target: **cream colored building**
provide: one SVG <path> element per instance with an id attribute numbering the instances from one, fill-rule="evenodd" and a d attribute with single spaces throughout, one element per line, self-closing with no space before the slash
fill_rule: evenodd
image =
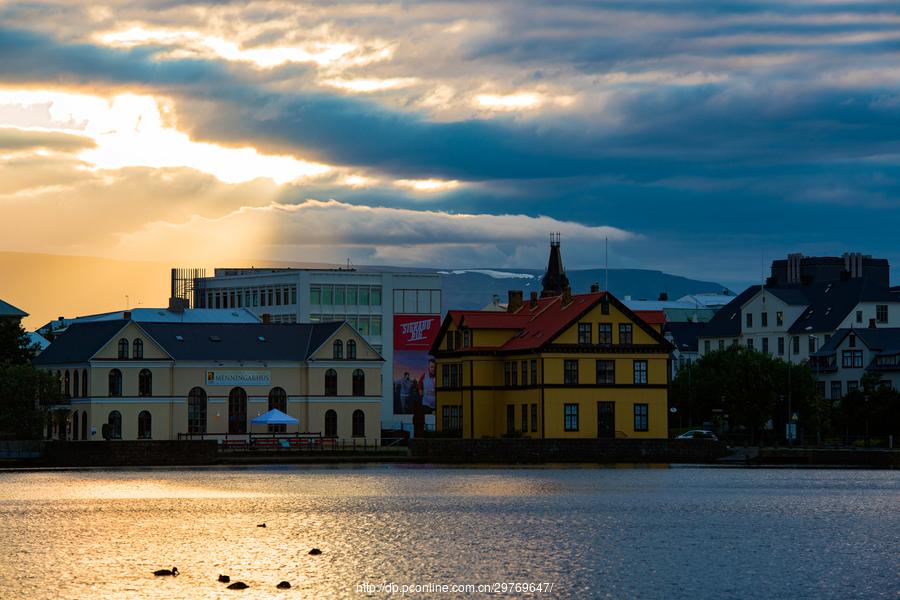
<path id="1" fill-rule="evenodd" d="M 172 440 L 184 434 L 222 439 L 269 431 L 266 426 L 252 426 L 250 420 L 274 407 L 300 420 L 299 426 L 288 426 L 287 432 L 317 433 L 328 438 L 374 444 L 379 436 L 383 360 L 377 351 L 347 323 L 297 324 L 235 323 L 141 323 L 125 319 L 73 324 L 35 360 L 35 366 L 57 373 L 63 394 L 71 402 L 67 431 L 68 439 L 87 440 L 118 439 Z"/>

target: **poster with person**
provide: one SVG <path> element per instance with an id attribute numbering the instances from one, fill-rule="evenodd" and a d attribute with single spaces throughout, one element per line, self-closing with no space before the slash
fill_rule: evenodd
<path id="1" fill-rule="evenodd" d="M 436 371 L 434 362 L 428 354 L 440 327 L 440 315 L 394 315 L 393 394 L 394 414 L 413 414 L 417 403 L 421 403 L 424 414 L 433 414 L 436 406 Z"/>

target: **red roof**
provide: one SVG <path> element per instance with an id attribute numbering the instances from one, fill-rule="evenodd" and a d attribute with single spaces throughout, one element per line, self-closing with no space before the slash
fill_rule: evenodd
<path id="1" fill-rule="evenodd" d="M 666 319 L 664 311 L 660 310 L 635 310 L 634 313 L 647 323 L 653 325 L 663 325 L 666 323 Z"/>

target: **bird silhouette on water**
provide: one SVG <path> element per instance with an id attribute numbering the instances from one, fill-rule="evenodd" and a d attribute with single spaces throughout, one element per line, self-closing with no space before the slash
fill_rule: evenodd
<path id="1" fill-rule="evenodd" d="M 249 588 L 249 584 L 248 586 L 245 582 L 238 581 L 227 586 L 227 589 L 244 589 Z"/>
<path id="2" fill-rule="evenodd" d="M 320 549 L 316 548 L 312 548 L 308 553 L 310 555 L 318 555 L 322 554 L 322 551 Z"/>
<path id="3" fill-rule="evenodd" d="M 177 567 L 173 567 L 170 569 L 160 569 L 153 572 L 154 576 L 177 576 L 179 573 Z"/>
<path id="4" fill-rule="evenodd" d="M 220 574 L 218 578 L 218 581 L 224 583 L 229 583 L 230 581 L 230 576 L 226 575 Z"/>
<path id="5" fill-rule="evenodd" d="M 276 586 L 276 588 L 281 589 L 289 589 L 291 588 L 291 584 L 289 582 L 285 581 L 280 581 Z"/>

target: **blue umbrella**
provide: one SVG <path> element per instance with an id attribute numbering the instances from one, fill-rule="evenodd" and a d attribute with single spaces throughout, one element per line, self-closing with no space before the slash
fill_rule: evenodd
<path id="1" fill-rule="evenodd" d="M 277 409 L 273 409 L 251 420 L 251 424 L 262 425 L 295 425 L 299 424 L 299 420 Z"/>

